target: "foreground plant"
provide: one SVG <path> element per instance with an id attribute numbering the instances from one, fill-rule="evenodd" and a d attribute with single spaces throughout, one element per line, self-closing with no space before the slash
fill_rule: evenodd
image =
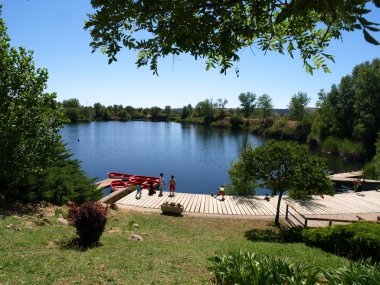
<path id="1" fill-rule="evenodd" d="M 97 244 L 101 236 L 104 231 L 107 219 L 107 213 L 108 207 L 103 207 L 101 203 L 95 202 L 90 201 L 78 206 L 74 204 L 70 206 L 69 213 L 69 219 L 70 223 L 74 226 L 79 237 L 79 241 L 80 245 L 85 247 Z"/>
<path id="2" fill-rule="evenodd" d="M 211 260 L 212 264 L 211 269 L 214 273 L 217 284 L 264 285 L 280 284 L 297 285 L 295 284 L 313 285 L 317 283 L 319 276 L 319 271 L 310 267 L 298 264 L 289 264 L 282 260 L 271 257 L 261 256 L 254 253 L 240 251 L 222 256 L 214 256 Z"/>
<path id="3" fill-rule="evenodd" d="M 216 284 L 225 285 L 233 284 L 246 285 L 281 285 L 320 285 L 324 284 L 335 285 L 376 285 L 380 284 L 380 264 L 371 264 L 365 261 L 357 262 L 335 270 L 322 268 L 316 268 L 296 263 L 290 264 L 283 260 L 272 257 L 261 256 L 254 253 L 240 251 L 220 256 L 217 255 L 211 258 L 211 268 Z"/>
<path id="4" fill-rule="evenodd" d="M 334 271 L 330 270 L 326 270 L 322 269 L 321 271 L 326 281 L 325 283 L 331 285 L 350 285 L 354 284 L 361 285 L 359 284 L 368 285 L 380 285 L 380 265 L 378 264 L 371 265 L 364 261 L 362 261 L 358 263 L 352 263 L 348 266 Z"/>

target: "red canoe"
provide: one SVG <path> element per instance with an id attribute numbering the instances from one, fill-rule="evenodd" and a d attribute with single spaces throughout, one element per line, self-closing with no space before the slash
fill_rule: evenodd
<path id="1" fill-rule="evenodd" d="M 128 179 L 133 176 L 133 175 L 125 173 L 109 172 L 107 174 L 109 178 L 120 179 Z"/>
<path id="2" fill-rule="evenodd" d="M 127 188 L 128 188 L 128 183 L 126 183 L 120 180 L 115 180 L 110 182 L 111 190 L 113 192 L 117 190 L 123 190 Z"/>

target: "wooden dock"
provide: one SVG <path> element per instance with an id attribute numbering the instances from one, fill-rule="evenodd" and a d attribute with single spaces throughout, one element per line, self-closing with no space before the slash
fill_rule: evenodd
<path id="1" fill-rule="evenodd" d="M 355 171 L 353 172 L 339 173 L 331 175 L 330 176 L 331 181 L 336 182 L 343 182 L 341 183 L 352 182 L 352 184 L 355 180 L 360 179 L 362 175 L 362 171 Z M 380 181 L 378 180 L 376 180 L 362 179 L 363 183 L 368 184 L 380 185 Z"/>
<path id="2" fill-rule="evenodd" d="M 185 193 L 176 193 L 174 197 L 169 197 L 169 192 L 164 192 L 162 197 L 157 194 L 149 196 L 147 191 L 143 189 L 141 199 L 135 199 L 136 190 L 114 202 L 119 206 L 155 210 L 159 210 L 162 203 L 167 202 L 181 203 L 184 207 L 184 212 L 197 214 L 224 215 L 252 217 L 263 216 L 274 216 L 276 212 L 278 197 L 270 197 L 269 201 L 266 201 L 263 196 L 259 196 L 251 198 L 230 196 L 226 196 L 223 202 L 220 197 L 215 198 L 210 195 Z M 380 191 L 365 191 L 358 193 L 343 193 L 332 196 L 326 195 L 322 197 L 313 195 L 313 199 L 305 202 L 296 201 L 284 196 L 281 204 L 280 213 L 283 216 L 286 210 L 286 204 L 290 205 L 300 213 L 308 216 L 313 215 L 321 216 L 326 215 L 347 215 L 380 213 Z M 109 186 L 111 179 L 108 179 L 98 182 L 98 187 L 104 187 Z"/>
<path id="3" fill-rule="evenodd" d="M 115 203 L 121 206 L 127 206 L 159 210 L 162 203 L 167 201 L 170 202 L 181 203 L 184 207 L 184 212 L 192 213 L 225 215 L 248 216 L 274 216 L 276 212 L 278 197 L 271 197 L 268 202 L 261 196 L 250 198 L 229 196 L 225 196 L 225 200 L 221 202 L 220 197 L 216 198 L 210 195 L 182 193 L 176 193 L 175 197 L 170 197 L 166 191 L 162 197 L 157 194 L 150 196 L 148 195 L 147 191 L 143 191 L 141 199 L 136 199 L 134 192 L 120 199 Z M 304 202 L 296 201 L 284 196 L 279 213 L 283 216 L 285 214 L 286 204 L 289 204 L 300 213 L 307 215 L 344 215 L 361 214 L 380 213 L 380 192 L 376 191 L 364 191 L 360 193 L 344 193 L 331 196 L 325 195 L 323 198 L 319 196 L 314 196 L 312 200 Z"/>
<path id="4" fill-rule="evenodd" d="M 143 191 L 141 199 L 135 199 L 136 190 L 132 193 L 117 201 L 116 204 L 120 205 L 153 209 L 160 209 L 161 204 L 167 201 L 170 202 L 181 203 L 184 207 L 184 212 L 194 213 L 226 215 L 263 216 L 274 216 L 276 212 L 277 201 L 277 197 L 271 198 L 269 202 L 260 197 L 250 198 L 226 196 L 223 202 L 220 197 L 215 198 L 210 195 L 200 194 L 176 193 L 174 197 L 169 197 L 169 192 L 164 192 L 161 197 L 157 194 L 149 196 L 147 191 Z M 281 208 L 281 214 L 284 215 L 285 211 L 285 202 Z"/>

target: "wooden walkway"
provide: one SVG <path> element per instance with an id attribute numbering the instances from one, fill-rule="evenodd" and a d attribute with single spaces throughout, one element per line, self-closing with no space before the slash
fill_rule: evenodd
<path id="1" fill-rule="evenodd" d="M 314 196 L 312 200 L 304 202 L 295 201 L 289 199 L 288 202 L 293 208 L 302 214 L 307 215 L 342 215 L 359 214 L 380 213 L 380 192 L 376 191 L 365 191 L 357 193 L 343 193 L 332 196 L 325 195 L 323 198 L 319 196 Z"/>
<path id="2" fill-rule="evenodd" d="M 149 196 L 147 191 L 143 190 L 141 199 L 136 199 L 135 197 L 136 191 L 135 191 L 116 202 L 116 204 L 127 206 L 155 209 L 160 209 L 161 204 L 166 201 L 170 202 L 181 203 L 184 207 L 184 212 L 208 214 L 231 215 L 258 216 L 274 216 L 276 212 L 277 201 L 277 197 L 271 198 L 269 202 L 261 198 L 245 198 L 241 197 L 237 198 L 232 196 L 225 196 L 225 200 L 222 202 L 220 197 L 215 198 L 210 195 L 200 194 L 176 193 L 174 197 L 169 197 L 169 193 L 165 192 L 161 198 L 156 194 L 152 196 Z M 285 203 L 283 203 L 281 207 L 281 214 L 285 215 Z"/>
<path id="3" fill-rule="evenodd" d="M 120 205 L 144 208 L 153 209 L 160 209 L 161 204 L 166 201 L 180 203 L 184 206 L 184 212 L 206 214 L 231 215 L 254 216 L 275 216 L 278 197 L 271 197 L 269 201 L 264 200 L 263 197 L 246 198 L 242 197 L 226 196 L 225 201 L 221 201 L 219 197 L 215 198 L 210 195 L 182 193 L 176 193 L 175 197 L 169 197 L 167 192 L 161 197 L 156 194 L 152 196 L 148 195 L 147 191 L 143 191 L 141 199 L 135 199 L 135 191 L 115 202 Z M 285 208 L 287 203 L 299 212 L 305 215 L 338 215 L 353 214 L 380 213 L 380 192 L 374 191 L 365 191 L 360 193 L 344 193 L 333 196 L 324 196 L 324 198 L 316 196 L 311 200 L 303 203 L 284 197 L 281 205 L 280 214 L 285 215 Z"/>
<path id="4" fill-rule="evenodd" d="M 253 198 L 226 196 L 225 201 L 221 201 L 220 197 L 216 198 L 203 194 L 176 193 L 174 197 L 169 197 L 169 192 L 165 192 L 161 198 L 158 194 L 149 197 L 147 190 L 143 190 L 141 199 L 135 199 L 135 191 L 117 201 L 117 205 L 159 210 L 162 203 L 167 201 L 170 202 L 181 203 L 184 207 L 184 212 L 192 213 L 226 215 L 249 216 L 274 216 L 276 212 L 278 197 L 271 197 L 268 202 L 262 197 L 258 196 Z M 280 215 L 285 215 L 286 204 L 288 204 L 300 213 L 306 216 L 337 215 L 369 214 L 374 213 L 380 213 L 380 191 L 364 191 L 359 193 L 343 193 L 332 196 L 325 195 L 323 198 L 319 196 L 314 196 L 312 200 L 303 202 L 293 200 L 287 197 L 283 197 L 280 210 Z M 107 187 L 113 179 L 107 179 L 102 181 L 98 182 L 98 187 Z M 336 174 L 341 176 L 350 177 L 357 176 L 360 172 L 352 172 L 354 173 Z"/>
<path id="5" fill-rule="evenodd" d="M 331 181 L 336 182 L 353 182 L 358 179 L 360 179 L 362 175 L 362 171 L 355 171 L 353 172 L 339 173 L 331 175 L 330 176 Z M 380 185 L 380 181 L 378 180 L 374 180 L 364 179 L 363 183 L 370 184 Z"/>

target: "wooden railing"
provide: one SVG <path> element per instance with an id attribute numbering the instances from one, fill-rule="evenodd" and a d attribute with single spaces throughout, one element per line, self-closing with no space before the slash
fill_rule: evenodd
<path id="1" fill-rule="evenodd" d="M 288 204 L 287 203 L 286 208 L 285 218 L 288 223 L 293 226 L 297 226 L 297 225 L 294 221 L 289 218 L 290 216 L 294 219 L 302 226 L 307 227 L 308 225 L 308 221 L 323 221 L 328 222 L 328 227 L 332 226 L 334 222 L 339 223 L 350 223 L 362 221 L 366 220 L 357 215 L 355 216 L 359 219 L 358 220 L 338 219 L 327 218 L 307 217 L 300 213 Z M 295 215 L 297 215 L 303 219 L 303 221 L 299 218 Z M 374 221 L 377 223 L 380 223 L 379 219 L 378 221 Z M 293 213 L 289 210 L 291 210 L 296 213 Z"/>

